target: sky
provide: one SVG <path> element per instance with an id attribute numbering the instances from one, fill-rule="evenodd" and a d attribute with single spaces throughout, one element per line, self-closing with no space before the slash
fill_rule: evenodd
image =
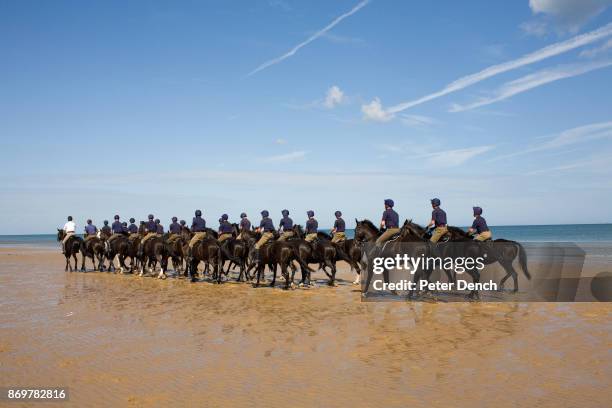
<path id="1" fill-rule="evenodd" d="M 489 225 L 612 223 L 612 0 L 432 1 L 349 0 L 323 1 L 271 0 L 211 1 L 53 1 L 1 1 L 0 11 L 0 234 L 52 233 L 72 214 L 80 229 L 88 217 L 98 225 L 117 214 L 142 220 L 151 212 L 166 226 L 173 215 L 189 221 L 198 208 L 213 228 L 223 212 L 235 222 L 244 210 L 256 224 L 263 209 L 269 210 L 276 224 L 286 207 L 295 221 L 304 225 L 307 210 L 314 210 L 322 228 L 332 226 L 334 210 L 341 210 L 350 229 L 355 218 L 379 221 L 385 197 L 394 199 L 400 218 L 427 224 L 431 211 L 429 199 L 439 197 L 452 225 L 470 225 L 472 205 L 482 206 Z"/>

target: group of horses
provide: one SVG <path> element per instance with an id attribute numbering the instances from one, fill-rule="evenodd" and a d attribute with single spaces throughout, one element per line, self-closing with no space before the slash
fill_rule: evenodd
<path id="1" fill-rule="evenodd" d="M 77 270 L 77 254 L 81 255 L 81 271 L 85 271 L 85 259 L 90 258 L 96 271 L 117 271 L 113 260 L 118 259 L 120 273 L 156 274 L 159 279 L 166 279 L 170 260 L 177 277 L 187 277 L 193 282 L 208 276 L 213 282 L 220 283 L 230 278 L 232 268 L 238 268 L 237 281 L 252 281 L 254 286 L 259 286 L 263 279 L 266 265 L 273 275 L 270 287 L 275 285 L 279 267 L 284 280 L 285 290 L 294 285 L 295 275 L 299 267 L 301 275 L 299 286 L 311 285 L 312 264 L 316 265 L 328 276 L 328 284 L 334 286 L 336 279 L 336 263 L 341 260 L 347 262 L 357 275 L 354 284 L 359 284 L 362 270 L 368 272 L 362 291 L 367 292 L 373 276 L 371 261 L 374 256 L 391 257 L 408 252 L 409 256 L 435 255 L 445 257 L 482 257 L 485 253 L 486 265 L 498 262 L 506 270 L 506 276 L 500 281 L 500 288 L 510 276 L 514 282 L 514 290 L 518 291 L 518 276 L 513 267 L 513 261 L 518 258 L 524 274 L 530 279 L 525 251 L 520 242 L 498 239 L 490 243 L 473 241 L 469 235 L 460 228 L 450 227 L 445 242 L 430 243 L 428 230 L 409 220 L 405 221 L 398 234 L 381 247 L 373 244 L 382 233 L 370 220 L 356 220 L 355 238 L 333 243 L 330 234 L 319 231 L 316 240 L 307 243 L 303 229 L 300 225 L 294 225 L 292 237 L 285 240 L 278 240 L 278 233 L 257 251 L 254 245 L 262 235 L 254 230 L 240 232 L 238 224 L 233 224 L 232 238 L 219 243 L 217 230 L 207 229 L 205 238 L 189 246 L 193 233 L 185 227 L 180 234 L 155 235 L 145 240 L 146 232 L 142 226 L 137 234 L 110 236 L 102 234 L 85 238 L 76 235 L 70 236 L 65 245 L 66 271 Z M 430 279 L 433 270 L 423 269 L 414 273 L 414 280 Z M 476 284 L 481 276 L 477 269 L 470 269 L 466 271 Z M 456 275 L 452 271 L 444 270 L 450 281 L 456 281 Z M 64 231 L 58 229 L 57 238 L 60 242 L 65 236 Z M 385 270 L 383 274 L 385 281 L 389 282 L 389 271 Z M 478 298 L 478 292 L 473 290 L 469 297 Z M 452 244 L 462 242 L 461 249 Z M 71 263 L 71 257 L 74 261 L 74 269 Z M 198 269 L 203 262 L 204 269 Z"/>

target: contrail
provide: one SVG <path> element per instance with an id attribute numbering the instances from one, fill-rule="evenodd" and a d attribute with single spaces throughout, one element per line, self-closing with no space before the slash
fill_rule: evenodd
<path id="1" fill-rule="evenodd" d="M 497 90 L 494 96 L 482 98 L 470 104 L 464 105 L 455 104 L 451 107 L 450 112 L 459 112 L 469 110 L 504 100 L 518 94 L 555 81 L 580 75 L 612 65 L 612 60 L 609 60 L 579 65 L 568 65 L 545 69 L 504 84 Z"/>
<path id="2" fill-rule="evenodd" d="M 344 19 L 352 15 L 368 4 L 370 0 L 363 0 L 355 6 L 349 11 L 341 15 L 335 19 L 325 27 L 317 32 L 301 43 L 292 48 L 290 51 L 278 57 L 264 63 L 249 73 L 247 77 L 252 75 L 264 69 L 276 64 L 297 53 L 297 51 L 308 44 L 321 36 L 330 30 Z"/>
<path id="3" fill-rule="evenodd" d="M 555 56 L 594 42 L 606 37 L 612 35 L 612 22 L 602 27 L 593 31 L 548 46 L 514 60 L 491 66 L 479 72 L 460 78 L 449 84 L 440 91 L 424 96 L 418 99 L 402 103 L 391 107 L 386 110 L 387 113 L 394 114 L 404 110 L 462 89 L 499 74 Z"/>

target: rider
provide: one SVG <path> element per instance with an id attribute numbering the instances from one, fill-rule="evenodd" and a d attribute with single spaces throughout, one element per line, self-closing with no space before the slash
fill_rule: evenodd
<path id="1" fill-rule="evenodd" d="M 96 226 L 92 224 L 92 220 L 88 219 L 84 228 L 85 232 L 85 240 L 87 240 L 91 238 L 98 236 L 97 235 L 98 230 Z"/>
<path id="2" fill-rule="evenodd" d="M 206 232 L 206 221 L 202 218 L 202 214 L 201 210 L 195 210 L 195 216 L 192 221 L 191 231 L 194 232 L 194 235 L 190 241 L 189 246 L 190 250 L 197 243 L 202 240 L 206 238 L 207 233 Z"/>
<path id="3" fill-rule="evenodd" d="M 278 240 L 279 241 L 284 241 L 294 236 L 293 227 L 293 220 L 289 216 L 289 211 L 285 208 L 282 212 L 283 217 L 280 221 L 279 226 L 279 234 L 282 228 L 282 232 Z"/>
<path id="4" fill-rule="evenodd" d="M 261 212 L 262 219 L 259 226 L 256 230 L 256 232 L 261 232 L 261 237 L 255 245 L 255 249 L 258 250 L 267 242 L 273 238 L 273 234 L 274 228 L 273 222 L 271 218 L 269 218 L 269 213 L 266 209 Z"/>
<path id="5" fill-rule="evenodd" d="M 232 238 L 233 226 L 229 223 L 227 214 L 223 214 L 219 220 L 219 225 L 218 234 L 219 232 L 218 242 L 221 243 L 231 238 Z"/>
<path id="6" fill-rule="evenodd" d="M 243 212 L 240 215 L 241 220 L 239 225 L 240 229 L 240 232 L 237 238 L 238 240 L 242 240 L 245 232 L 246 232 L 250 231 L 251 227 L 251 223 L 249 219 L 247 218 L 247 214 Z"/>
<path id="7" fill-rule="evenodd" d="M 148 217 L 148 221 L 144 224 L 146 232 L 146 236 L 142 239 L 141 244 L 143 244 L 150 239 L 156 236 L 157 236 L 157 225 L 154 220 L 154 215 L 149 213 Z"/>
<path id="8" fill-rule="evenodd" d="M 156 229 L 156 233 L 159 237 L 160 236 L 164 234 L 164 229 L 159 219 L 155 219 Z"/>
<path id="9" fill-rule="evenodd" d="M 119 214 L 114 216 L 114 221 L 111 227 L 112 235 L 108 238 L 109 243 L 113 241 L 112 240 L 116 239 L 117 236 L 125 234 L 124 233 L 124 227 L 122 223 L 120 222 L 120 218 Z"/>
<path id="10" fill-rule="evenodd" d="M 317 237 L 318 227 L 318 223 L 316 219 L 314 217 L 314 211 L 312 210 L 308 210 L 310 211 L 307 211 L 308 220 L 306 222 L 306 234 L 305 241 L 310 242 L 314 241 Z"/>
<path id="11" fill-rule="evenodd" d="M 173 218 L 172 216 L 172 222 L 169 227 L 169 233 L 172 235 L 178 235 L 180 234 L 182 229 L 180 224 L 176 221 L 178 221 L 178 219 L 175 215 Z"/>
<path id="12" fill-rule="evenodd" d="M 185 232 L 189 233 L 191 232 L 189 228 L 189 227 L 186 226 L 186 221 L 184 220 L 180 220 L 181 232 Z"/>
<path id="13" fill-rule="evenodd" d="M 128 233 L 131 235 L 139 233 L 138 232 L 138 226 L 136 226 L 134 217 L 129 219 L 130 223 L 127 229 L 128 229 Z"/>
<path id="14" fill-rule="evenodd" d="M 473 211 L 474 219 L 472 226 L 468 230 L 469 235 L 475 233 L 474 238 L 477 241 L 486 241 L 492 239 L 492 234 L 486 222 L 485 218 L 481 216 L 483 211 L 481 207 L 473 207 Z"/>
<path id="15" fill-rule="evenodd" d="M 376 241 L 376 246 L 380 247 L 395 234 L 400 231 L 399 226 L 399 216 L 397 212 L 393 209 L 394 205 L 394 201 L 391 199 L 385 199 L 384 202 L 385 210 L 383 213 L 380 225 L 381 229 L 386 228 L 385 232 L 378 237 Z"/>
<path id="16" fill-rule="evenodd" d="M 112 233 L 111 227 L 109 225 L 109 221 L 108 220 L 104 220 L 104 224 L 100 231 L 101 235 L 105 235 L 105 236 L 109 237 Z"/>
<path id="17" fill-rule="evenodd" d="M 76 224 L 73 220 L 72 216 L 68 216 L 67 218 L 67 222 L 64 224 L 63 229 L 65 235 L 62 241 L 62 253 L 66 253 L 65 249 L 65 245 L 68 240 L 71 236 L 75 235 L 76 231 Z"/>
<path id="18" fill-rule="evenodd" d="M 441 202 L 439 198 L 435 198 L 431 200 L 431 204 L 433 209 L 432 214 L 432 218 L 427 227 L 430 228 L 435 225 L 435 228 L 431 236 L 430 241 L 436 244 L 442 237 L 448 233 L 447 222 L 447 217 L 445 212 L 440 207 Z"/>
<path id="19" fill-rule="evenodd" d="M 330 232 L 333 234 L 332 243 L 337 243 L 346 241 L 345 228 L 345 221 L 341 218 L 342 214 L 341 211 L 335 211 L 335 215 L 336 219 L 333 228 Z"/>

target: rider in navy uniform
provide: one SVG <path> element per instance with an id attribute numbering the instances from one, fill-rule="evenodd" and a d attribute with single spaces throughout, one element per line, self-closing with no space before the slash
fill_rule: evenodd
<path id="1" fill-rule="evenodd" d="M 472 226 L 468 229 L 468 233 L 474 234 L 474 240 L 479 241 L 486 241 L 492 239 L 492 234 L 486 222 L 485 218 L 481 216 L 483 211 L 481 207 L 473 207 L 473 211 L 474 219 Z"/>
<path id="2" fill-rule="evenodd" d="M 181 226 L 178 222 L 177 223 L 178 219 L 175 215 L 173 218 L 172 216 L 172 222 L 169 227 L 169 233 L 173 235 L 179 235 L 181 232 Z"/>
<path id="3" fill-rule="evenodd" d="M 150 239 L 156 236 L 157 236 L 157 225 L 154 220 L 154 215 L 149 213 L 148 217 L 148 221 L 144 224 L 145 226 L 146 234 L 141 243 L 143 244 Z"/>
<path id="4" fill-rule="evenodd" d="M 272 220 L 269 216 L 269 213 L 266 209 L 261 212 L 262 219 L 259 226 L 256 231 L 262 233 L 261 237 L 255 245 L 255 249 L 258 250 L 267 242 L 273 238 L 274 225 Z"/>
<path id="5" fill-rule="evenodd" d="M 191 249 L 198 242 L 206 238 L 206 221 L 202 218 L 202 214 L 201 210 L 195 210 L 195 216 L 192 221 L 191 231 L 195 234 L 190 241 L 189 246 Z"/>
<path id="6" fill-rule="evenodd" d="M 184 220 L 180 220 L 181 232 L 184 232 L 191 233 L 191 230 L 186 225 L 186 221 Z"/>
<path id="7" fill-rule="evenodd" d="M 138 232 L 138 227 L 135 223 L 135 219 L 134 218 L 130 218 L 130 223 L 128 227 L 128 232 L 130 235 L 137 234 Z"/>
<path id="8" fill-rule="evenodd" d="M 219 233 L 218 242 L 222 243 L 232 237 L 233 228 L 231 224 L 228 220 L 228 216 L 227 214 L 223 214 L 219 220 L 219 224 L 220 222 L 218 233 Z"/>
<path id="9" fill-rule="evenodd" d="M 124 227 L 122 223 L 120 222 L 120 218 L 119 214 L 114 216 L 114 221 L 111 227 L 112 234 L 107 241 L 112 242 L 117 236 L 121 235 L 124 235 Z"/>
<path id="10" fill-rule="evenodd" d="M 251 227 L 251 223 L 249 219 L 247 218 L 247 214 L 243 212 L 240 216 L 241 220 L 239 225 L 240 229 L 240 233 L 237 238 L 238 240 L 242 240 L 244 236 L 244 233 L 250 231 Z"/>
<path id="11" fill-rule="evenodd" d="M 308 220 L 306 222 L 306 234 L 305 241 L 310 242 L 314 241 L 317 237 L 318 227 L 318 221 L 314 218 L 314 214 L 315 215 L 313 210 L 308 210 L 310 211 L 307 211 Z"/>
<path id="12" fill-rule="evenodd" d="M 111 227 L 109 226 L 109 222 L 108 220 L 104 220 L 104 224 L 100 231 L 101 235 L 106 235 L 104 236 L 110 237 L 112 233 Z"/>
<path id="13" fill-rule="evenodd" d="M 97 235 L 98 230 L 96 226 L 94 225 L 93 224 L 91 219 L 88 219 L 85 228 L 84 226 L 85 234 L 85 238 L 86 240 Z"/>
<path id="14" fill-rule="evenodd" d="M 283 217 L 279 224 L 279 234 L 282 228 L 282 232 L 278 240 L 279 241 L 284 241 L 294 236 L 293 227 L 293 220 L 289 216 L 289 211 L 285 208 L 282 212 Z"/>
<path id="15" fill-rule="evenodd" d="M 400 231 L 399 226 L 399 216 L 397 212 L 393 209 L 394 205 L 394 201 L 391 199 L 385 199 L 384 202 L 385 210 L 383 213 L 381 221 L 381 229 L 386 228 L 385 232 L 378 237 L 376 241 L 376 246 L 380 246 L 394 235 Z"/>
<path id="16" fill-rule="evenodd" d="M 433 209 L 432 214 L 432 218 L 429 224 L 428 223 L 428 228 L 435 226 L 435 228 L 431 236 L 430 241 L 436 244 L 442 237 L 448 233 L 447 222 L 447 217 L 445 211 L 440 208 L 441 203 L 439 198 L 435 198 L 431 200 L 431 204 Z"/>
<path id="17" fill-rule="evenodd" d="M 345 221 L 343 220 L 341 211 L 337 211 L 334 213 L 336 218 L 332 231 L 333 237 L 331 242 L 334 243 L 344 242 L 346 240 L 345 227 Z"/>
<path id="18" fill-rule="evenodd" d="M 156 234 L 160 236 L 164 234 L 164 229 L 159 219 L 155 219 L 156 229 Z"/>

